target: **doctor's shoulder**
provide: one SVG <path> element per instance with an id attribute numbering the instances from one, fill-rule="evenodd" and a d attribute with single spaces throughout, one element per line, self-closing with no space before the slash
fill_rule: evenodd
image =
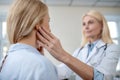
<path id="1" fill-rule="evenodd" d="M 99 66 L 96 67 L 96 69 L 103 73 L 104 73 L 105 77 L 107 74 L 108 76 L 114 74 L 116 72 L 116 68 L 120 55 L 120 47 L 117 45 L 113 43 L 114 44 L 107 44 L 107 47 L 105 51 L 105 55 L 101 62 L 100 62 Z M 108 80 L 109 80 L 109 79 L 108 78 Z"/>
<path id="2" fill-rule="evenodd" d="M 106 55 L 108 55 L 115 58 L 119 58 L 120 56 L 120 47 L 117 45 L 113 43 L 114 44 L 108 44 L 106 50 Z"/>
<path id="3" fill-rule="evenodd" d="M 107 49 L 105 50 L 110 51 L 112 51 L 115 52 L 113 51 L 118 52 L 116 51 L 120 52 L 120 47 L 114 43 L 110 44 L 107 44 Z"/>

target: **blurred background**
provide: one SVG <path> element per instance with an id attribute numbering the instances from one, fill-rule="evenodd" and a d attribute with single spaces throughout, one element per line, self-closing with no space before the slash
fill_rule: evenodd
<path id="1" fill-rule="evenodd" d="M 81 39 L 81 18 L 83 14 L 87 12 L 87 11 L 92 9 L 100 11 L 104 15 L 108 22 L 109 27 L 111 35 L 112 38 L 114 42 L 118 45 L 120 45 L 120 0 L 42 0 L 43 2 L 47 4 L 49 8 L 50 20 L 51 31 L 59 38 L 62 44 L 63 48 L 71 54 L 73 53 L 76 48 L 80 47 Z M 7 41 L 6 26 L 6 19 L 9 8 L 11 4 L 14 0 L 0 0 L 0 58 L 1 60 L 3 56 L 4 57 L 7 52 L 9 44 L 8 39 Z M 49 55 L 47 51 L 44 52 L 46 53 L 45 55 L 56 65 L 58 65 L 60 62 L 56 60 L 51 56 Z M 116 69 L 116 70 L 120 71 L 120 61 L 119 64 Z"/>

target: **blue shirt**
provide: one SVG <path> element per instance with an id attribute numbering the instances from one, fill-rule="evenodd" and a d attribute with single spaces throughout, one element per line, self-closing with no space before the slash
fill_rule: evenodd
<path id="1" fill-rule="evenodd" d="M 104 74 L 100 72 L 94 68 L 94 78 L 92 79 L 97 80 L 103 80 L 104 78 Z M 88 46 L 88 57 L 89 55 L 89 54 L 93 49 L 95 45 L 96 45 L 99 40 L 96 41 L 92 43 L 89 43 Z"/>
<path id="2" fill-rule="evenodd" d="M 99 40 L 97 40 L 92 43 L 88 43 L 88 56 L 89 54 L 92 50 Z"/>
<path id="3" fill-rule="evenodd" d="M 24 44 L 19 43 L 11 45 L 10 49 L 9 50 L 7 56 L 8 54 L 8 56 L 5 61 L 3 65 L 2 69 L 0 73 L 0 80 L 58 80 L 57 72 L 55 66 L 45 57 L 38 52 L 37 49 L 31 46 Z"/>

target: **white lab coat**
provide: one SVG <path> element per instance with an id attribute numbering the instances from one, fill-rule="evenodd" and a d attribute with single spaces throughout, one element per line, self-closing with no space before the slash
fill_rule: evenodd
<path id="1" fill-rule="evenodd" d="M 120 54 L 120 49 L 118 49 L 118 46 L 114 44 L 107 44 L 107 46 L 106 48 L 106 43 L 105 43 L 101 40 L 99 40 L 96 44 L 92 51 L 90 53 L 88 57 L 87 56 L 88 52 L 88 48 L 87 44 L 88 45 L 87 43 L 82 49 L 80 48 L 79 48 L 74 52 L 73 56 L 77 58 L 81 61 L 91 66 L 95 69 L 104 74 L 104 80 L 112 80 L 112 78 L 114 75 L 116 71 L 116 67 Z M 65 78 L 69 78 L 70 76 L 74 74 L 76 79 L 77 80 L 83 80 L 80 78 L 81 77 L 76 74 L 64 64 L 62 64 L 58 66 L 58 72 L 59 78 L 60 80 Z"/>

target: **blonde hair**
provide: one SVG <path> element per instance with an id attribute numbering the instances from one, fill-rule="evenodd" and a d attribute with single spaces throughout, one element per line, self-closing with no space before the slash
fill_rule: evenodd
<path id="1" fill-rule="evenodd" d="M 35 25 L 43 21 L 43 17 L 48 13 L 48 7 L 43 3 L 39 0 L 16 0 L 11 7 L 11 8 L 8 15 L 7 20 L 7 31 L 9 40 L 11 44 L 16 43 L 21 39 L 29 35 L 35 27 Z"/>
<path id="2" fill-rule="evenodd" d="M 95 10 L 92 10 L 90 11 L 83 16 L 82 20 L 83 20 L 85 16 L 90 16 L 94 18 L 99 21 L 102 25 L 103 29 L 102 28 L 101 38 L 103 41 L 103 42 L 111 44 L 112 42 L 113 44 L 112 37 L 111 39 L 110 34 L 107 22 L 103 15 L 99 12 Z M 83 28 L 82 31 L 82 38 L 81 47 L 85 46 L 85 45 L 88 41 L 86 37 L 85 36 L 84 31 L 83 33 Z"/>

